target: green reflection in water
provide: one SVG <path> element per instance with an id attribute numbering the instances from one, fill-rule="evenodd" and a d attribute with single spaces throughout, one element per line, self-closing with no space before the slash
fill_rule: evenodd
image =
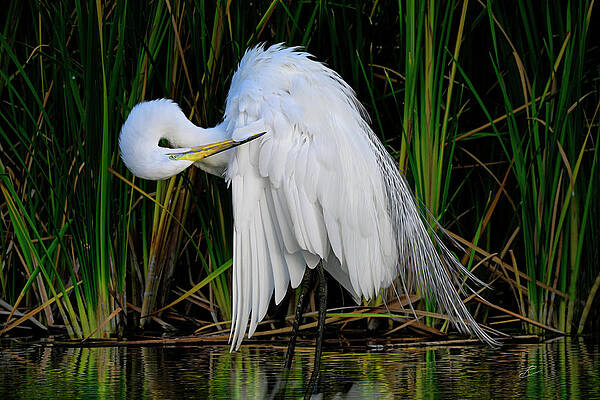
<path id="1" fill-rule="evenodd" d="M 226 347 L 142 347 L 70 348 L 47 346 L 9 346 L 5 344 L 0 353 L 0 399 L 43 398 L 47 399 L 92 398 L 166 399 L 173 398 L 213 398 L 256 399 L 271 398 L 278 392 L 288 398 L 302 398 L 303 385 L 312 371 L 313 348 L 299 348 L 287 382 L 282 379 L 283 348 L 245 346 L 231 354 Z M 534 398 L 600 398 L 600 354 L 598 342 L 564 338 L 550 343 L 513 345 L 494 350 L 482 346 L 388 349 L 379 352 L 357 351 L 347 352 L 325 351 L 323 358 L 322 381 L 318 398 L 355 399 L 376 398 L 380 399 L 405 398 L 425 399 Z"/>

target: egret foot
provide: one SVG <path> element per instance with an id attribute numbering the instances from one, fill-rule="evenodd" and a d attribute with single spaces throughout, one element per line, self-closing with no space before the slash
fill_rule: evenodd
<path id="1" fill-rule="evenodd" d="M 320 367 L 322 352 L 322 346 L 324 334 L 326 314 L 327 298 L 327 283 L 323 266 L 323 262 L 321 261 L 316 268 L 317 270 L 319 285 L 318 293 L 319 301 L 318 332 L 316 340 L 314 367 L 307 387 L 305 393 L 305 399 L 310 398 L 318 386 L 320 374 Z"/>

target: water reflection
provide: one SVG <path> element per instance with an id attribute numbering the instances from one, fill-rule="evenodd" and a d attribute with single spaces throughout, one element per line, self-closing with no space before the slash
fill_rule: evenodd
<path id="1" fill-rule="evenodd" d="M 299 348 L 291 371 L 286 381 L 282 373 L 283 348 L 245 346 L 231 354 L 226 347 L 139 347 L 67 348 L 47 345 L 23 346 L 5 344 L 0 353 L 0 398 L 130 398 L 134 399 L 209 398 L 259 399 L 275 398 L 277 393 L 286 398 L 302 398 L 303 385 L 312 371 L 312 348 Z M 357 351 L 353 352 L 324 351 L 322 378 L 317 399 L 414 398 L 418 399 L 441 398 L 451 399 L 482 398 L 600 398 L 600 352 L 598 342 L 564 338 L 550 343 L 513 345 L 495 351 L 482 346 L 387 349 L 380 352 Z"/>

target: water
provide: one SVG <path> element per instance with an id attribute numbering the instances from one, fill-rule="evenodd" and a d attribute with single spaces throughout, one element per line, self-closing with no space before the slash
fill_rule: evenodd
<path id="1" fill-rule="evenodd" d="M 550 398 L 554 399 L 571 398 L 600 399 L 600 342 L 590 340 L 562 338 L 549 343 L 508 345 L 498 350 L 476 345 L 472 346 L 388 349 L 377 351 L 324 351 L 320 392 L 315 398 L 332 399 L 383 399 L 402 398 L 413 399 Z M 65 399 L 74 398 L 177 399 L 186 398 L 247 399 L 263 399 L 272 397 L 277 389 L 283 386 L 281 365 L 285 348 L 244 346 L 237 352 L 231 354 L 225 346 L 133 347 L 75 348 L 46 345 L 17 345 L 13 344 L 2 346 L 0 357 L 0 399 Z M 287 381 L 285 398 L 302 398 L 304 384 L 312 369 L 312 348 L 298 348 L 294 365 Z"/>

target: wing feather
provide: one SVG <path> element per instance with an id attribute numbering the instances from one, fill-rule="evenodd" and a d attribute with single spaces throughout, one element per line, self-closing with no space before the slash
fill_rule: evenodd
<path id="1" fill-rule="evenodd" d="M 251 304 L 251 318 L 248 334 L 250 337 L 256 328 L 257 320 L 257 315 L 259 311 L 262 289 L 263 284 L 264 286 L 264 278 L 261 274 L 261 269 L 258 260 L 260 253 L 257 245 L 256 218 L 254 214 L 249 225 L 247 240 L 247 246 L 249 250 L 249 260 L 251 275 L 252 285 L 246 285 L 250 287 L 251 295 L 249 303 Z"/>
<path id="2" fill-rule="evenodd" d="M 263 143 L 260 150 L 259 159 L 259 172 L 262 177 L 267 177 L 268 173 L 269 159 L 270 161 L 273 155 L 272 149 L 273 150 L 272 140 L 269 136 Z"/>
<path id="3" fill-rule="evenodd" d="M 265 202 L 260 203 L 261 218 L 265 226 L 264 229 L 267 253 L 270 258 L 270 265 L 273 275 L 275 295 L 275 303 L 279 304 L 286 294 L 289 281 L 289 273 L 283 255 L 284 249 L 278 222 L 277 218 L 272 213 L 274 208 L 270 192 L 265 194 Z M 278 266 L 286 266 L 283 268 Z"/>
<path id="4" fill-rule="evenodd" d="M 301 252 L 297 252 L 293 254 L 286 252 L 284 255 L 287 264 L 290 277 L 290 283 L 292 288 L 296 288 L 301 282 L 304 274 L 305 268 L 305 260 Z"/>
<path id="5" fill-rule="evenodd" d="M 344 255 L 341 235 L 339 223 L 336 217 L 325 207 L 323 210 L 323 215 L 328 238 L 334 254 L 333 254 L 343 265 L 345 262 L 343 256 Z"/>
<path id="6" fill-rule="evenodd" d="M 268 244 L 266 240 L 265 226 L 260 213 L 256 216 L 257 223 L 260 228 L 257 232 L 257 245 L 261 250 L 261 254 L 258 258 L 259 265 L 264 282 L 261 292 L 269 293 L 273 293 L 274 287 L 275 289 L 274 283 L 273 268 L 270 261 L 270 257 L 268 251 Z M 271 295 L 267 296 L 263 295 L 260 297 L 259 310 L 257 318 L 257 323 L 263 319 L 267 312 Z M 266 202 L 264 196 L 261 200 L 261 205 Z"/>
<path id="7" fill-rule="evenodd" d="M 273 206 L 275 210 L 284 245 L 285 245 L 285 250 L 289 253 L 295 253 L 300 250 L 297 239 L 293 231 L 293 225 L 289 210 L 285 201 L 283 192 L 272 187 L 271 194 L 273 202 Z"/>
<path id="8" fill-rule="evenodd" d="M 238 305 L 240 290 L 239 285 L 240 281 L 237 270 L 237 268 L 233 267 L 232 278 L 233 291 L 232 298 L 232 321 L 229 339 L 230 343 L 233 338 L 235 342 L 235 334 L 240 330 L 236 329 L 237 325 L 237 316 L 239 313 L 239 303 Z M 233 249 L 234 255 L 239 254 L 237 234 L 234 226 L 233 245 Z"/>

